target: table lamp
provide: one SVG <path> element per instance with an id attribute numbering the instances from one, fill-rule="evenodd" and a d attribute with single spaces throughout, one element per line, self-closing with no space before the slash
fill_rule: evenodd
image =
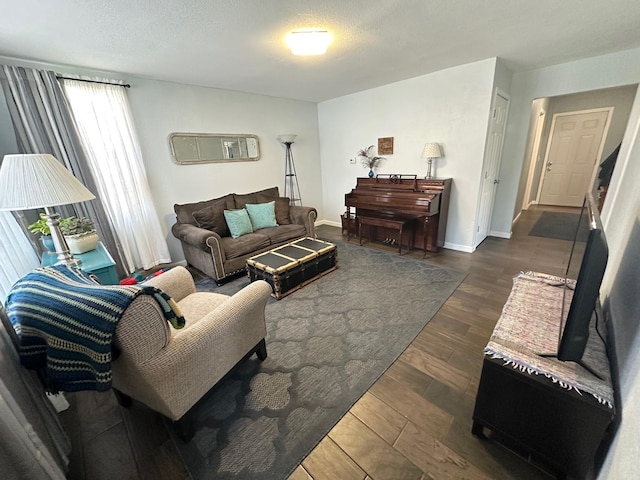
<path id="1" fill-rule="evenodd" d="M 432 178 L 432 164 L 433 158 L 437 158 L 442 157 L 442 152 L 439 143 L 426 143 L 423 150 L 421 157 L 427 159 L 428 159 L 428 163 L 427 174 L 425 178 Z"/>
<path id="2" fill-rule="evenodd" d="M 51 207 L 87 201 L 96 197 L 64 167 L 56 158 L 49 154 L 13 154 L 4 156 L 0 169 L 0 210 L 26 210 L 44 208 L 46 221 L 49 227 L 57 256 L 57 264 L 77 264 L 70 252 L 66 241 L 59 227 L 59 215 Z"/>

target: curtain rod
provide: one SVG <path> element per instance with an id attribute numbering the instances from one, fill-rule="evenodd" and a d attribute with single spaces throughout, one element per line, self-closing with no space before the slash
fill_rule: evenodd
<path id="1" fill-rule="evenodd" d="M 112 82 L 107 81 L 89 80 L 85 79 L 68 77 L 61 75 L 56 75 L 56 78 L 61 79 L 74 80 L 83 82 L 94 83 L 121 86 L 125 88 L 129 88 L 132 86 L 129 84 L 123 84 Z"/>

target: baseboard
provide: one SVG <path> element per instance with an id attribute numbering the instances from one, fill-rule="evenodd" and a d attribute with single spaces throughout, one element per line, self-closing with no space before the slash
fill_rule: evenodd
<path id="1" fill-rule="evenodd" d="M 513 219 L 512 224 L 512 226 L 516 223 L 520 216 L 521 216 L 522 210 L 516 215 L 517 216 Z"/>
<path id="2" fill-rule="evenodd" d="M 494 231 L 490 231 L 488 236 L 492 236 L 500 238 L 510 239 L 512 235 L 512 233 L 510 232 L 504 232 Z"/>
<path id="3" fill-rule="evenodd" d="M 459 251 L 467 253 L 472 253 L 475 251 L 476 247 L 465 245 L 456 244 L 448 242 L 444 242 L 443 248 Z"/>
<path id="4" fill-rule="evenodd" d="M 326 225 L 332 226 L 336 227 L 341 228 L 342 226 L 340 222 L 337 222 L 326 220 L 315 221 L 315 226 Z"/>

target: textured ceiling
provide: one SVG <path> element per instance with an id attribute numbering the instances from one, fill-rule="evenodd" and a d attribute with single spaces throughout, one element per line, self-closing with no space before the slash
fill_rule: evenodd
<path id="1" fill-rule="evenodd" d="M 137 76 L 312 101 L 321 101 L 454 66 L 492 57 L 500 57 L 511 70 L 517 72 L 632 48 L 640 47 L 640 7 L 637 0 L 257 0 L 14 0 L 0 8 L 0 55 L 61 65 L 76 66 Z M 297 57 L 290 54 L 285 44 L 285 34 L 296 28 L 323 28 L 332 32 L 334 39 L 326 55 L 317 57 Z"/>

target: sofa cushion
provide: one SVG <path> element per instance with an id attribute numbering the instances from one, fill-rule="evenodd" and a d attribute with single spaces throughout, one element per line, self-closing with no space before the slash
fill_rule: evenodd
<path id="1" fill-rule="evenodd" d="M 279 196 L 278 187 L 272 187 L 270 188 L 246 194 L 233 194 L 235 203 L 235 207 L 234 208 L 238 209 L 243 208 L 248 203 L 255 204 L 264 203 L 258 200 L 258 196 L 261 195 L 269 201 Z"/>
<path id="2" fill-rule="evenodd" d="M 226 221 L 232 238 L 236 239 L 253 231 L 252 225 L 247 210 L 243 208 L 242 209 L 232 210 L 224 210 L 224 216 Z"/>
<path id="3" fill-rule="evenodd" d="M 229 236 L 230 232 L 224 216 L 224 210 L 228 209 L 227 203 L 227 199 L 222 199 L 209 206 L 200 210 L 195 211 L 192 215 L 198 227 L 213 231 L 222 236 Z"/>
<path id="4" fill-rule="evenodd" d="M 220 241 L 221 245 L 224 250 L 227 260 L 239 257 L 269 246 L 270 244 L 269 236 L 259 233 L 250 233 L 235 239 L 231 237 L 222 237 Z"/>
<path id="5" fill-rule="evenodd" d="M 183 223 L 196 225 L 195 219 L 193 217 L 193 213 L 196 211 L 201 210 L 212 205 L 221 200 L 226 200 L 228 209 L 233 209 L 235 206 L 233 194 L 229 194 L 224 196 L 209 200 L 187 204 L 174 204 L 174 210 L 176 214 L 178 223 Z"/>
<path id="6" fill-rule="evenodd" d="M 286 225 L 291 223 L 289 216 L 289 211 L 290 197 L 280 197 L 272 198 L 262 194 L 258 194 L 258 199 L 259 203 L 265 203 L 269 201 L 275 201 L 275 211 L 276 221 L 278 225 Z"/>
<path id="7" fill-rule="evenodd" d="M 303 225 L 293 224 L 288 225 L 283 225 L 275 227 L 260 229 L 257 233 L 267 236 L 269 239 L 271 244 L 275 244 L 302 237 L 306 235 L 306 230 Z"/>
<path id="8" fill-rule="evenodd" d="M 257 204 L 246 204 L 245 208 L 247 211 L 254 231 L 263 228 L 273 227 L 277 226 L 275 212 L 275 201 Z"/>

